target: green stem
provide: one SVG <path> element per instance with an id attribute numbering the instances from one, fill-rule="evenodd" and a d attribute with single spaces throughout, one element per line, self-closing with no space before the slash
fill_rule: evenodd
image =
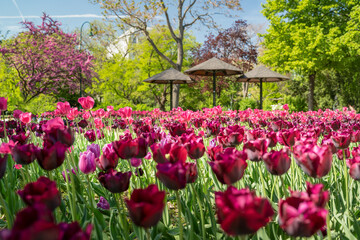
<path id="1" fill-rule="evenodd" d="M 181 202 L 179 192 L 179 190 L 177 190 L 176 192 L 175 190 L 177 201 L 178 215 L 178 219 L 179 235 L 179 240 L 183 240 L 183 229 L 181 215 Z"/>
<path id="2" fill-rule="evenodd" d="M 74 207 L 73 195 L 71 198 L 69 196 L 70 209 L 72 217 L 72 221 L 76 221 L 76 215 Z M 65 166 L 66 165 L 63 165 L 63 169 L 65 174 L 65 179 L 67 191 L 67 192 L 70 196 L 69 178 L 68 180 L 68 177 L 67 170 Z"/>
<path id="3" fill-rule="evenodd" d="M 7 226 L 9 230 L 12 228 L 12 219 L 10 218 L 10 214 L 9 214 L 7 206 L 5 201 L 2 195 L 2 193 L 0 193 L 0 199 L 1 203 L 3 206 L 5 214 Z"/>
<path id="4" fill-rule="evenodd" d="M 93 190 L 91 186 L 90 180 L 87 174 L 85 174 L 86 176 L 87 181 L 89 190 L 88 189 L 87 193 L 88 191 L 89 203 L 91 207 L 91 209 L 95 209 L 96 207 L 95 199 L 93 198 L 95 198 Z"/>
<path id="5" fill-rule="evenodd" d="M 262 188 L 263 196 L 266 196 L 265 185 L 264 178 L 262 173 L 261 164 L 260 166 L 261 162 L 258 162 L 258 170 L 260 174 L 261 184 L 262 182 Z"/>
<path id="6" fill-rule="evenodd" d="M 283 190 L 283 193 L 286 198 L 288 194 L 288 192 L 286 190 L 284 182 L 282 176 L 279 176 Z"/>
<path id="7" fill-rule="evenodd" d="M 124 209 L 123 201 L 121 196 L 119 193 L 119 198 L 117 198 L 115 193 L 114 192 L 114 197 L 116 204 L 116 205 L 118 212 L 119 222 L 121 223 L 122 227 L 124 230 L 125 239 L 129 240 L 129 231 L 126 220 L 126 215 L 124 213 L 125 210 Z M 122 209 L 120 208 L 119 201 L 121 201 L 122 205 Z"/>
<path id="8" fill-rule="evenodd" d="M 345 187 L 346 203 L 346 210 L 347 208 L 348 212 L 350 212 L 349 205 L 349 200 L 348 183 L 348 177 L 346 161 L 346 154 L 344 149 L 343 152 L 343 166 L 344 170 L 343 174 L 344 174 Z"/>
<path id="9" fill-rule="evenodd" d="M 202 204 L 198 194 L 195 189 L 194 185 L 192 184 L 190 184 L 194 193 L 196 196 L 197 202 L 199 206 L 201 221 L 202 237 L 203 240 L 207 240 L 206 239 L 205 224 L 203 210 Z"/>
<path id="10" fill-rule="evenodd" d="M 328 208 L 328 213 L 326 218 L 327 232 L 327 236 L 328 240 L 331 240 L 331 232 L 330 217 L 329 205 L 328 203 L 327 210 Z"/>
<path id="11" fill-rule="evenodd" d="M 145 228 L 147 239 L 147 240 L 151 240 L 151 236 L 150 231 L 148 228 Z"/>

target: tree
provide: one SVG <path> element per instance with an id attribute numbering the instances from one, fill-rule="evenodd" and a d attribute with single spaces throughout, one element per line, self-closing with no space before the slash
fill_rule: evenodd
<path id="1" fill-rule="evenodd" d="M 167 105 L 169 89 L 169 85 L 149 84 L 142 81 L 173 66 L 159 56 L 144 37 L 140 37 L 138 42 L 130 44 L 125 55 L 123 52 L 116 54 L 109 58 L 103 58 L 99 55 L 103 55 L 106 50 L 103 46 L 102 41 L 112 35 L 112 30 L 103 26 L 97 25 L 96 37 L 91 39 L 87 44 L 96 57 L 95 63 L 95 67 L 99 77 L 93 81 L 93 86 L 90 90 L 92 96 L 97 97 L 102 99 L 101 105 L 109 104 L 121 107 L 127 105 L 139 110 L 157 107 L 164 111 Z M 165 26 L 159 25 L 155 25 L 150 31 L 150 35 L 161 51 L 165 53 L 173 60 L 177 58 L 176 49 L 176 45 L 171 39 L 171 35 L 169 31 Z M 187 33 L 184 39 L 184 66 L 189 66 L 190 51 L 197 44 L 193 36 Z M 102 34 L 104 39 L 100 36 Z"/>
<path id="2" fill-rule="evenodd" d="M 92 78 L 95 74 L 92 68 L 93 66 L 92 62 L 93 58 L 90 54 L 85 51 L 80 52 L 77 48 L 78 44 L 76 35 L 63 32 L 60 27 L 60 23 L 51 19 L 45 13 L 42 17 L 42 25 L 36 26 L 31 22 L 23 22 L 26 31 L 19 33 L 14 39 L 10 39 L 2 42 L 0 50 L 7 64 L 16 70 L 19 81 L 18 83 L 25 103 L 29 102 L 41 94 L 49 94 L 56 95 L 61 93 L 72 94 L 79 88 L 79 82 L 81 77 L 85 85 L 90 84 Z"/>
<path id="3" fill-rule="evenodd" d="M 217 35 L 210 34 L 202 45 L 198 48 L 193 50 L 194 63 L 192 64 L 196 65 L 213 57 L 216 57 L 226 62 L 237 66 L 242 69 L 249 71 L 257 61 L 257 46 L 252 41 L 251 37 L 248 33 L 248 24 L 243 20 L 238 20 L 229 28 L 224 30 L 218 31 Z M 222 89 L 228 89 L 230 92 L 230 99 L 232 103 L 238 90 L 238 88 L 235 77 L 218 77 L 217 82 L 216 91 L 219 98 Z M 206 78 L 202 78 L 205 82 L 203 89 L 203 91 L 212 91 L 212 83 L 207 76 Z"/>
<path id="4" fill-rule="evenodd" d="M 293 0 L 282 1 L 274 0 L 269 0 L 263 6 L 263 14 L 271 22 L 267 33 L 263 35 L 264 39 L 264 54 L 260 59 L 260 61 L 284 71 L 291 71 L 297 75 L 305 76 L 308 80 L 309 91 L 308 98 L 308 106 L 309 110 L 314 110 L 316 103 L 314 98 L 315 90 L 315 80 L 320 72 L 326 69 L 340 70 L 341 62 L 342 57 L 346 56 L 344 50 L 341 46 L 339 40 L 346 31 L 346 28 L 350 19 L 350 14 L 355 6 L 359 5 L 359 1 L 336 0 L 338 1 L 328 0 L 307 1 Z"/>
<path id="5" fill-rule="evenodd" d="M 241 9 L 239 0 L 208 0 L 204 1 L 192 0 L 178 0 L 176 3 L 172 0 L 90 0 L 90 2 L 99 3 L 104 10 L 104 15 L 117 15 L 116 21 L 121 25 L 133 28 L 138 31 L 142 32 L 152 47 L 159 56 L 166 61 L 174 68 L 181 71 L 183 65 L 184 55 L 184 42 L 185 32 L 191 27 L 198 22 L 210 24 L 214 22 L 212 17 L 215 13 L 214 10 L 224 7 L 230 11 Z M 171 36 L 177 47 L 177 56 L 176 60 L 171 59 L 168 55 L 160 50 L 156 43 L 150 34 L 150 30 L 154 23 L 158 22 L 160 17 L 163 17 L 170 32 Z M 179 86 L 175 85 L 173 94 L 174 96 L 174 106 L 177 107 L 179 102 Z"/>

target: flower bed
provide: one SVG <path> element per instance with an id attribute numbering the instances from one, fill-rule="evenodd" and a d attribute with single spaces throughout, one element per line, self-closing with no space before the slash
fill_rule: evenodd
<path id="1" fill-rule="evenodd" d="M 83 109 L 72 108 L 68 103 L 58 103 L 55 112 L 43 113 L 37 122 L 32 122 L 31 114 L 15 111 L 12 119 L 0 122 L 0 200 L 2 217 L 0 239 L 230 239 L 235 236 L 244 239 L 289 239 L 293 237 L 310 237 L 314 239 L 334 239 L 342 237 L 357 239 L 360 235 L 359 222 L 359 184 L 356 180 L 360 180 L 360 115 L 346 109 L 333 111 L 295 112 L 291 114 L 286 110 L 268 111 L 255 110 L 237 111 L 225 111 L 218 107 L 195 112 L 176 109 L 170 112 L 162 112 L 156 109 L 150 112 L 136 112 L 129 108 L 115 110 L 110 106 L 105 110 L 91 111 L 95 101 L 89 97 L 78 99 Z M 0 97 L 0 111 L 6 110 L 6 99 Z"/>

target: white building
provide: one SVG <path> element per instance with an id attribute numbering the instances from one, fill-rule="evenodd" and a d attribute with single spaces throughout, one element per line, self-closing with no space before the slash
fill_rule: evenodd
<path id="1" fill-rule="evenodd" d="M 130 29 L 126 31 L 115 40 L 114 43 L 110 44 L 107 48 L 107 58 L 112 58 L 114 55 L 119 54 L 123 55 L 126 58 L 133 58 L 129 52 L 130 46 L 139 42 L 140 37 L 144 36 L 143 35 L 140 31 L 133 28 L 130 28 Z"/>

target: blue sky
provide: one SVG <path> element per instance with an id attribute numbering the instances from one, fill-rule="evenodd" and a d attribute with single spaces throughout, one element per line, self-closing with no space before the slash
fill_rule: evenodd
<path id="1" fill-rule="evenodd" d="M 9 30 L 11 35 L 21 31 L 21 24 L 18 23 L 22 21 L 21 15 L 25 17 L 25 19 L 36 23 L 40 23 L 40 17 L 44 11 L 54 19 L 59 20 L 62 24 L 62 28 L 66 31 L 70 31 L 80 27 L 83 22 L 102 18 L 100 7 L 92 4 L 87 0 L 1 0 L 0 17 L 0 28 L 1 34 L 5 34 Z M 261 3 L 265 3 L 267 0 L 242 0 L 241 3 L 243 10 L 240 14 L 240 18 L 247 20 L 251 24 L 267 24 L 266 20 L 260 12 L 261 10 Z M 221 27 L 226 28 L 232 24 L 234 20 L 218 16 L 216 20 Z M 204 38 L 209 32 L 209 30 L 200 31 L 194 30 L 193 32 L 196 37 L 198 42 L 203 42 Z"/>

